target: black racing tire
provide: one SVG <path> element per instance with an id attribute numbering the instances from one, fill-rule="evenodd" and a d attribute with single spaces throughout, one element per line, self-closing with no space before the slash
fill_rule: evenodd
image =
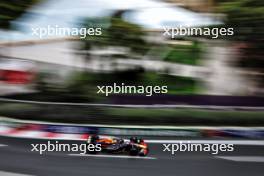
<path id="1" fill-rule="evenodd" d="M 129 155 L 133 156 L 137 156 L 139 154 L 139 150 L 135 147 L 132 146 L 129 150 Z"/>

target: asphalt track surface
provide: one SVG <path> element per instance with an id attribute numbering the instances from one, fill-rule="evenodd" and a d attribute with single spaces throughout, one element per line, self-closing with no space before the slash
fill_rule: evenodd
<path id="1" fill-rule="evenodd" d="M 184 152 L 173 155 L 162 151 L 163 149 L 162 144 L 150 144 L 150 151 L 149 158 L 131 158 L 124 155 L 110 155 L 110 156 L 102 154 L 94 156 L 73 154 L 61 152 L 52 152 L 41 155 L 39 153 L 29 151 L 32 149 L 31 144 L 42 143 L 46 143 L 48 140 L 10 138 L 6 137 L 0 137 L 0 176 L 15 176 L 24 174 L 28 175 L 51 176 L 62 176 L 66 175 L 77 176 L 81 175 L 90 176 L 107 176 L 111 175 L 118 176 L 133 176 L 137 175 L 152 176 L 172 176 L 176 175 L 181 176 L 228 176 L 232 175 L 237 176 L 263 176 L 264 170 L 264 146 L 241 146 L 235 145 L 235 152 L 222 153 L 218 155 L 214 155 L 202 152 Z M 82 143 L 75 141 L 60 141 L 60 143 Z"/>

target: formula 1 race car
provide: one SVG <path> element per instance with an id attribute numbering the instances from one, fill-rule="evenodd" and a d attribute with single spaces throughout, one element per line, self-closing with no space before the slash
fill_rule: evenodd
<path id="1" fill-rule="evenodd" d="M 90 135 L 87 140 L 87 144 L 91 144 L 96 145 L 100 144 L 101 146 L 102 152 L 104 152 L 114 154 L 118 153 L 120 154 L 125 153 L 123 154 L 128 154 L 134 156 L 145 156 L 147 155 L 149 151 L 148 146 L 144 141 L 143 139 L 139 139 L 135 137 L 131 137 L 130 140 L 118 138 L 116 137 L 94 135 Z M 89 153 L 94 154 L 99 153 L 97 152 L 89 152 L 88 150 Z"/>

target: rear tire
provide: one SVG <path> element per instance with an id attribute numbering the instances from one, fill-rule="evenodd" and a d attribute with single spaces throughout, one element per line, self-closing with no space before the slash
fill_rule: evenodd
<path id="1" fill-rule="evenodd" d="M 133 150 L 129 152 L 129 155 L 132 156 L 137 156 L 139 154 L 138 151 Z"/>
<path id="2" fill-rule="evenodd" d="M 134 156 L 135 156 L 139 155 L 139 151 L 138 148 L 132 145 L 129 150 L 129 155 Z"/>

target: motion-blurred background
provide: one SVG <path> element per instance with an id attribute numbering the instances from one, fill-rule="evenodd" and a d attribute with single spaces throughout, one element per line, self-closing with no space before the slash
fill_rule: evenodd
<path id="1" fill-rule="evenodd" d="M 185 125 L 211 125 L 260 126 L 264 125 L 263 97 L 264 63 L 263 57 L 264 1 L 260 0 L 128 0 L 80 0 L 76 1 L 58 0 L 0 0 L 0 91 L 1 97 L 0 115 L 15 118 L 66 122 L 108 124 L 129 124 L 170 125 L 174 126 Z M 97 94 L 97 85 L 111 85 L 115 82 L 131 85 L 168 85 L 168 95 L 155 95 L 148 97 L 141 95 L 113 95 L 109 97 Z M 219 36 L 216 40 L 209 36 L 177 36 L 174 40 L 164 35 L 164 26 L 177 27 L 181 26 L 196 27 L 229 27 L 234 28 L 234 36 Z M 76 28 L 102 27 L 102 36 L 88 36 L 84 39 L 74 36 L 49 36 L 42 38 L 32 35 L 32 28 L 45 28 L 49 25 L 70 28 Z M 141 105 L 141 106 L 110 107 L 96 104 Z M 90 103 L 73 105 L 55 104 L 51 102 L 82 103 Z M 144 105 L 162 104 L 167 106 L 148 108 Z M 171 108 L 170 105 L 180 105 L 176 108 Z M 21 101 L 13 102 L 13 98 Z M 46 102 L 44 106 L 41 102 Z"/>

